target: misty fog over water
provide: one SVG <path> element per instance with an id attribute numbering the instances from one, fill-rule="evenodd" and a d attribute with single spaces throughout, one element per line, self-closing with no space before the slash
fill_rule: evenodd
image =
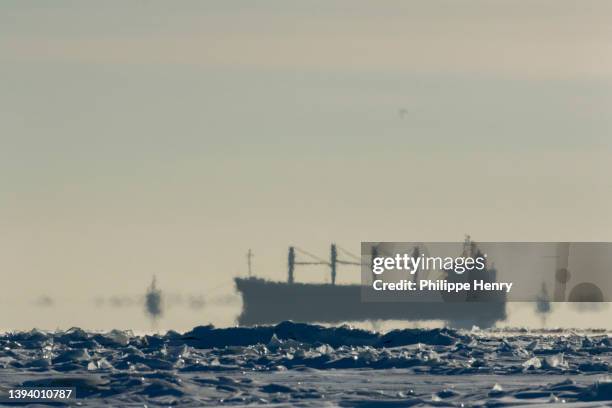
<path id="1" fill-rule="evenodd" d="M 234 327 L 242 308 L 240 296 L 228 294 L 222 301 L 213 302 L 189 303 L 189 296 L 184 296 L 185 301 L 176 303 L 166 302 L 163 315 L 153 326 L 145 311 L 144 301 L 137 297 L 130 301 L 125 300 L 121 303 L 112 303 L 108 300 L 101 304 L 100 300 L 88 299 L 54 299 L 52 305 L 24 301 L 20 306 L 23 313 L 4 320 L 7 327 L 0 329 L 29 330 L 34 327 L 47 330 L 64 329 L 79 327 L 90 330 L 130 329 L 136 332 L 164 331 L 169 330 L 186 331 L 196 326 L 209 323 L 219 327 Z M 600 328 L 612 330 L 612 324 L 609 318 L 611 305 L 607 303 L 591 304 L 551 303 L 551 312 L 543 316 L 536 314 L 537 303 L 516 302 L 507 304 L 508 320 L 498 323 L 497 327 L 530 328 L 579 328 L 583 329 Z M 398 320 L 388 321 L 376 320 L 361 322 L 346 322 L 357 327 L 384 331 L 404 327 L 440 327 L 444 322 L 436 321 L 416 323 Z M 398 303 L 396 307 L 424 307 L 420 304 Z M 96 323 L 92 325 L 90 317 L 96 314 Z M 127 296 L 116 299 L 132 299 Z"/>

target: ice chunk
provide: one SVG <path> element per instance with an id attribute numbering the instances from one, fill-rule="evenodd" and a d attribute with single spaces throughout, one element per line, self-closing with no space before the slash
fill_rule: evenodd
<path id="1" fill-rule="evenodd" d="M 557 368 L 561 369 L 564 368 L 568 368 L 568 363 L 565 361 L 563 352 L 555 355 L 549 356 L 545 358 L 542 365 L 546 368 Z"/>
<path id="2" fill-rule="evenodd" d="M 537 357 L 533 357 L 526 361 L 522 364 L 525 369 L 538 369 L 542 367 L 542 363 L 540 359 Z"/>
<path id="3" fill-rule="evenodd" d="M 113 367 L 105 358 L 101 358 L 101 359 L 90 361 L 87 366 L 87 370 L 91 371 L 112 369 Z"/>
<path id="4" fill-rule="evenodd" d="M 277 338 L 276 334 L 273 334 L 268 343 L 267 346 L 270 349 L 277 349 L 277 348 L 282 346 L 282 341 Z"/>

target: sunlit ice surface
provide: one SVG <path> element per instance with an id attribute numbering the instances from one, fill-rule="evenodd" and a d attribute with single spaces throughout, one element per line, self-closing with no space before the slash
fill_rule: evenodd
<path id="1" fill-rule="evenodd" d="M 267 404 L 298 404 L 303 406 L 389 404 L 396 406 L 427 405 L 459 405 L 572 404 L 583 406 L 598 406 L 612 403 L 612 381 L 609 376 L 612 359 L 612 340 L 605 330 L 583 330 L 549 329 L 533 331 L 526 329 L 457 330 L 445 328 L 414 328 L 377 332 L 346 325 L 332 327 L 288 322 L 272 326 L 221 328 L 199 326 L 182 333 L 171 331 L 161 334 L 137 335 L 129 331 L 92 332 L 76 328 L 51 332 L 36 330 L 6 333 L 0 337 L 0 388 L 5 389 L 20 387 L 76 387 L 78 401 L 88 406 L 105 405 L 137 406 L 179 404 L 183 406 Z"/>

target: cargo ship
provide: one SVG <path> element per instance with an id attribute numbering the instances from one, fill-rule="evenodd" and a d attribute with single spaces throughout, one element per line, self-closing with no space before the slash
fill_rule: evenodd
<path id="1" fill-rule="evenodd" d="M 475 325 L 482 328 L 494 326 L 496 322 L 506 320 L 506 303 L 504 298 L 494 302 L 479 302 L 477 298 L 461 302 L 434 301 L 430 302 L 362 302 L 362 284 L 335 284 L 338 265 L 363 265 L 358 256 L 352 256 L 355 261 L 338 259 L 338 246 L 331 244 L 329 262 L 299 249 L 302 254 L 310 256 L 311 260 L 299 262 L 296 258 L 297 247 L 288 247 L 288 273 L 286 282 L 272 281 L 252 276 L 235 278 L 235 285 L 243 300 L 243 308 L 238 320 L 239 325 L 249 326 L 261 324 L 272 324 L 287 320 L 303 322 L 333 323 L 382 320 L 427 321 L 441 321 L 451 327 L 470 328 Z M 295 281 L 295 267 L 302 265 L 329 265 L 331 275 L 331 283 L 300 283 Z M 475 251 L 475 245 L 467 238 L 464 247 Z M 374 258 L 378 248 L 372 248 L 371 258 Z"/>

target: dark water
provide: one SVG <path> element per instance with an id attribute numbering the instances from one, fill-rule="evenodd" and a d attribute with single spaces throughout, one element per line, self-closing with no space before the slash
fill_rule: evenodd
<path id="1" fill-rule="evenodd" d="M 128 406 L 284 404 L 306 406 L 405 406 L 424 405 L 447 406 L 478 405 L 493 406 L 527 404 L 612 405 L 612 381 L 609 376 L 612 359 L 612 339 L 604 332 L 582 331 L 459 331 L 448 329 L 408 329 L 391 331 L 384 334 L 344 326 L 331 327 L 285 322 L 275 326 L 217 329 L 211 326 L 199 326 L 188 332 L 138 336 L 122 331 L 96 333 L 75 329 L 50 333 L 35 331 L 4 334 L 0 338 L 0 388 L 23 386 L 76 386 L 78 399 L 66 404 Z"/>

